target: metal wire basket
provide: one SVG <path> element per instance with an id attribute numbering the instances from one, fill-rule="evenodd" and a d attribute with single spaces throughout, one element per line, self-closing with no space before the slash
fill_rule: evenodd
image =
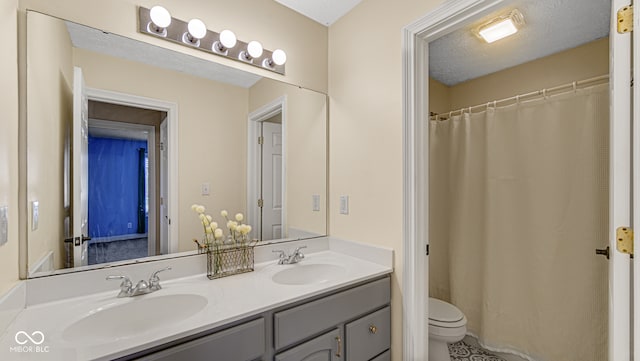
<path id="1" fill-rule="evenodd" d="M 214 245 L 207 248 L 207 276 L 210 280 L 238 274 L 254 271 L 254 246 L 244 245 L 222 246 Z"/>

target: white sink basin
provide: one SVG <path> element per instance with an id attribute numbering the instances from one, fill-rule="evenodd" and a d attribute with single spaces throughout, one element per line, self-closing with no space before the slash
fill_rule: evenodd
<path id="1" fill-rule="evenodd" d="M 287 285 L 300 285 L 315 284 L 327 282 L 334 280 L 344 274 L 345 270 L 343 267 L 337 265 L 327 264 L 296 264 L 288 268 L 278 272 L 272 276 L 272 279 L 275 283 Z"/>
<path id="2" fill-rule="evenodd" d="M 98 308 L 86 316 L 67 327 L 63 332 L 63 338 L 74 343 L 80 342 L 87 343 L 112 341 L 138 335 L 156 328 L 167 326 L 192 316 L 204 308 L 208 302 L 207 298 L 193 294 L 174 294 L 154 297 L 137 296 L 127 299 L 128 302 L 111 307 Z"/>

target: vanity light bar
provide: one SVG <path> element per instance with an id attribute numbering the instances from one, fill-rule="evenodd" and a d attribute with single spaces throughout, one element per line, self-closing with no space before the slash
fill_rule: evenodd
<path id="1" fill-rule="evenodd" d="M 280 49 L 273 51 L 262 49 L 262 45 L 255 40 L 248 43 L 235 39 L 235 35 L 228 30 L 218 33 L 207 29 L 199 19 L 193 19 L 187 22 L 171 17 L 165 9 L 160 7 L 154 7 L 154 18 L 158 8 L 162 9 L 161 13 L 164 17 L 158 26 L 157 21 L 152 21 L 151 10 L 140 6 L 138 13 L 139 32 L 203 51 L 264 69 L 284 75 L 285 71 L 286 54 Z M 234 44 L 235 46 L 228 48 L 221 44 Z M 261 51 L 256 51 L 259 45 Z M 160 27 L 167 23 L 166 27 Z M 230 40 L 229 34 L 233 36 Z"/>

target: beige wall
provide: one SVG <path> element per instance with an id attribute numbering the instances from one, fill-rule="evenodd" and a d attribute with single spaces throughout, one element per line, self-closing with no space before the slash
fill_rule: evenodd
<path id="1" fill-rule="evenodd" d="M 402 241 L 403 225 L 402 218 L 403 180 L 402 157 L 402 28 L 442 2 L 435 0 L 405 0 L 399 1 L 377 0 L 365 0 L 329 28 L 330 157 L 330 235 L 338 237 L 394 248 L 395 270 L 392 279 L 392 338 L 393 360 L 402 360 Z M 349 195 L 349 215 L 339 215 L 339 195 Z"/>
<path id="2" fill-rule="evenodd" d="M 148 36 L 137 32 L 137 6 L 150 7 L 159 3 L 154 0 L 68 0 L 62 1 L 40 0 L 20 0 L 20 8 L 39 11 L 107 31 L 154 44 L 240 68 L 323 92 L 327 92 L 327 28 L 271 0 L 163 0 L 162 5 L 168 9 L 174 17 L 185 20 L 198 16 L 213 31 L 221 31 L 228 28 L 234 31 L 239 39 L 244 41 L 259 40 L 266 49 L 273 50 L 280 47 L 287 52 L 286 77 L 250 66 Z"/>
<path id="3" fill-rule="evenodd" d="M 118 92 L 171 102 L 178 104 L 178 170 L 179 174 L 178 197 L 179 251 L 194 250 L 193 238 L 202 238 L 202 227 L 197 216 L 190 208 L 193 203 L 203 204 L 218 223 L 224 224 L 219 214 L 221 209 L 226 209 L 233 214 L 246 211 L 246 140 L 248 104 L 248 89 L 216 82 L 174 71 L 159 68 L 74 48 L 74 65 L 82 67 L 87 87 Z M 210 183 L 211 196 L 201 196 L 201 183 Z"/>
<path id="4" fill-rule="evenodd" d="M 0 40 L 3 50 L 3 54 L 0 58 L 0 82 L 4 88 L 3 95 L 0 99 L 0 108 L 3 114 L 0 118 L 0 207 L 8 206 L 8 243 L 0 247 L 0 296 L 18 282 L 18 211 L 19 207 L 18 202 L 18 103 L 17 18 L 16 11 L 18 4 L 17 0 L 7 0 L 0 2 Z"/>
<path id="5" fill-rule="evenodd" d="M 327 233 L 326 211 L 327 179 L 327 117 L 326 95 L 280 82 L 275 82 L 268 79 L 262 79 L 251 88 L 249 94 L 249 111 L 252 112 L 278 98 L 286 95 L 287 108 L 286 113 L 286 199 L 287 227 L 323 235 Z M 315 194 L 320 196 L 320 211 L 312 211 L 312 197 Z"/>
<path id="6" fill-rule="evenodd" d="M 28 17 L 29 23 L 27 57 L 27 95 L 29 100 L 27 104 L 27 131 L 29 135 L 27 163 L 28 180 L 27 195 L 29 204 L 28 226 L 28 235 L 29 269 L 53 250 L 54 267 L 58 269 L 63 267 L 63 240 L 65 236 L 63 224 L 66 213 L 63 200 L 64 176 L 64 157 L 65 137 L 70 134 L 71 120 L 73 116 L 73 74 L 71 41 L 64 24 L 56 19 L 32 12 Z M 32 230 L 31 201 L 39 201 L 39 229 Z"/>
<path id="7" fill-rule="evenodd" d="M 603 38 L 577 47 L 520 65 L 462 83 L 449 87 L 430 79 L 430 110 L 434 112 L 446 112 L 526 93 L 565 84 L 598 76 L 608 74 L 609 70 L 609 47 L 608 38 Z M 445 106 L 447 99 L 450 103 Z"/>
<path id="8" fill-rule="evenodd" d="M 432 78 L 429 78 L 429 87 L 428 91 L 429 97 L 429 107 L 430 112 L 441 113 L 450 111 L 451 98 L 450 95 L 450 88 L 436 80 Z"/>

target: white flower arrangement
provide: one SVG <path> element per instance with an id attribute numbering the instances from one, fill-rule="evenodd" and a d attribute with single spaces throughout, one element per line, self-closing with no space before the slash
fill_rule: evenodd
<path id="1" fill-rule="evenodd" d="M 242 223 L 244 216 L 242 213 L 237 213 L 233 220 L 229 219 L 227 210 L 223 210 L 219 213 L 226 221 L 226 225 L 230 235 L 225 239 L 224 232 L 213 219 L 211 215 L 205 213 L 206 209 L 203 205 L 193 204 L 190 208 L 197 213 L 204 230 L 204 243 L 202 244 L 196 239 L 193 240 L 198 246 L 199 250 L 203 251 L 213 246 L 217 248 L 223 245 L 234 246 L 253 246 L 259 241 L 250 239 L 248 236 L 252 229 L 250 225 Z"/>

